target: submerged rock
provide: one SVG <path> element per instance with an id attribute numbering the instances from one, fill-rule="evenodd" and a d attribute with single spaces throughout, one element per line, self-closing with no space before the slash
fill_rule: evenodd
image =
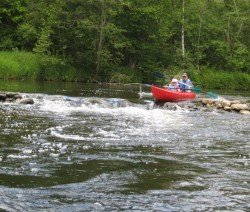
<path id="1" fill-rule="evenodd" d="M 0 102 L 8 102 L 12 103 L 25 104 L 34 104 L 34 100 L 32 99 L 23 99 L 20 93 L 12 92 L 1 92 L 0 95 Z"/>
<path id="2" fill-rule="evenodd" d="M 7 98 L 13 98 L 13 100 L 15 96 L 18 95 L 19 95 L 19 93 L 13 92 L 7 92 L 6 94 Z"/>
<path id="3" fill-rule="evenodd" d="M 34 100 L 32 99 L 23 99 L 17 102 L 20 104 L 34 104 Z"/>
<path id="4" fill-rule="evenodd" d="M 2 93 L 0 95 L 0 101 L 2 102 L 6 101 L 7 97 L 7 95 Z"/>

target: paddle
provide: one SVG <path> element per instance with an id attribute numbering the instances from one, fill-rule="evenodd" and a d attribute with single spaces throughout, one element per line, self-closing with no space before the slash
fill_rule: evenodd
<path id="1" fill-rule="evenodd" d="M 188 89 L 184 89 L 187 90 L 192 90 L 190 91 L 194 92 L 198 94 L 203 93 L 207 95 L 211 98 L 215 99 L 218 98 L 218 95 L 212 92 L 206 92 L 202 91 L 200 87 L 198 86 L 196 87 L 195 87 Z"/>
<path id="2" fill-rule="evenodd" d="M 214 93 L 210 92 L 205 93 L 210 97 L 214 99 L 218 98 L 218 95 Z"/>
<path id="3" fill-rule="evenodd" d="M 186 90 L 191 90 L 192 92 L 199 93 L 201 92 L 201 90 L 200 86 L 193 86 L 195 87 L 191 87 L 190 89 L 183 89 Z"/>
<path id="4" fill-rule="evenodd" d="M 207 95 L 211 98 L 215 99 L 218 98 L 218 95 L 212 92 L 206 92 L 202 91 L 199 87 L 198 91 L 195 87 L 193 88 L 190 89 L 190 90 L 198 94 L 201 93 L 203 93 Z"/>
<path id="5" fill-rule="evenodd" d="M 141 85 L 149 87 L 153 85 L 150 84 L 141 84 Z M 155 86 L 155 85 L 154 84 L 154 86 Z"/>
<path id="6" fill-rule="evenodd" d="M 198 94 L 202 92 L 203 93 L 207 95 L 211 98 L 215 99 L 218 98 L 218 95 L 212 92 L 205 92 L 201 90 L 200 86 L 195 86 L 193 87 L 189 88 L 191 89 L 184 89 L 186 90 L 190 90 Z M 180 82 L 179 83 L 190 87 L 190 85 Z"/>

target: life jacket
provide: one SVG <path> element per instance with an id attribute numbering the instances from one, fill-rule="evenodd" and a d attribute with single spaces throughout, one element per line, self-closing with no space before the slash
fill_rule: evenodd
<path id="1" fill-rule="evenodd" d="M 180 89 L 179 84 L 175 86 L 174 86 L 170 84 L 168 87 L 169 90 L 174 91 L 179 91 L 179 87 Z"/>
<path id="2" fill-rule="evenodd" d="M 190 79 L 187 79 L 185 82 L 182 78 L 179 82 L 180 83 L 179 86 L 181 91 L 186 92 L 190 92 L 191 83 Z"/>

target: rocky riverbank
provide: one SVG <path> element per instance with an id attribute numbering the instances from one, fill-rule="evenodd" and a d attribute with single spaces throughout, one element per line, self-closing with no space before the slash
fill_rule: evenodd
<path id="1" fill-rule="evenodd" d="M 12 92 L 0 92 L 0 102 L 19 103 L 17 104 L 34 104 L 34 100 L 32 99 L 27 98 L 23 99 L 22 95 L 20 93 Z"/>
<path id="2" fill-rule="evenodd" d="M 242 114 L 250 114 L 250 105 L 245 101 L 239 100 L 235 100 L 231 101 L 224 99 L 201 99 L 197 101 L 196 105 L 204 107 L 208 109 L 224 111 L 234 112 L 238 112 Z"/>
<path id="3" fill-rule="evenodd" d="M 156 106 L 157 105 L 165 109 L 172 110 L 182 109 L 190 111 L 209 111 L 230 112 L 236 112 L 242 114 L 250 115 L 250 104 L 245 101 L 239 100 L 234 100 L 230 101 L 225 99 L 215 99 L 205 98 L 201 98 L 190 102 L 185 102 L 187 101 L 181 102 L 170 102 L 162 103 L 156 102 Z"/>

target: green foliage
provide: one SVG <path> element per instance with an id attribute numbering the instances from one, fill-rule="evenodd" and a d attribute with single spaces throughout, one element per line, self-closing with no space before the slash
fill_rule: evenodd
<path id="1" fill-rule="evenodd" d="M 35 80 L 39 69 L 38 70 L 39 64 L 39 58 L 38 56 L 28 52 L 24 53 L 22 52 L 16 51 L 14 52 L 0 52 L 0 78 L 5 79 L 18 79 L 16 80 L 25 79 L 30 79 Z"/>
<path id="2" fill-rule="evenodd" d="M 41 32 L 41 34 L 36 44 L 36 45 L 33 50 L 36 53 L 46 55 L 50 55 L 51 53 L 49 49 L 52 44 L 50 37 L 51 30 L 49 29 L 44 28 Z"/>
<path id="3" fill-rule="evenodd" d="M 37 53 L 29 56 L 35 64 L 22 65 L 22 61 L 17 61 L 2 62 L 0 66 L 1 70 L 8 70 L 6 77 L 15 78 L 29 77 L 42 80 L 81 80 L 94 82 L 98 81 L 113 82 L 126 82 L 165 83 L 159 79 L 155 79 L 153 72 L 161 72 L 166 76 L 165 81 L 169 82 L 174 77 L 179 78 L 183 71 L 189 72 L 191 79 L 201 83 L 214 78 L 210 72 L 218 74 L 219 82 L 209 83 L 204 86 L 231 88 L 239 88 L 232 85 L 233 80 L 238 80 L 237 74 L 250 74 L 250 41 L 249 37 L 250 31 L 250 0 L 244 0 L 225 1 L 191 0 L 185 1 L 183 14 L 183 0 L 178 1 L 168 0 L 150 0 L 146 1 L 138 0 L 69 0 L 65 1 L 59 0 L 1 0 L 0 5 L 0 50 L 7 51 L 17 50 Z M 248 83 L 248 75 L 242 75 L 238 84 Z M 182 41 L 183 36 L 185 53 L 183 56 Z M 18 67 L 27 70 L 22 72 L 18 71 Z M 27 67 L 36 67 L 33 72 Z M 22 57 L 28 54 L 21 52 Z M 14 53 L 8 55 L 13 58 Z M 225 79 L 221 78 L 225 73 Z"/>
<path id="4" fill-rule="evenodd" d="M 227 89 L 250 90 L 250 75 L 245 73 L 239 72 L 230 72 L 220 71 L 213 69 L 204 69 L 199 76 L 200 77 L 196 77 L 199 75 L 194 76 L 193 80 L 199 84 L 200 84 L 205 88 L 226 89 Z"/>
<path id="5" fill-rule="evenodd" d="M 127 83 L 131 82 L 131 77 L 125 74 L 117 73 L 118 72 L 114 73 L 111 77 L 110 82 L 113 83 Z"/>
<path id="6" fill-rule="evenodd" d="M 111 74 L 109 82 L 116 83 L 125 83 L 138 82 L 142 81 L 142 76 L 138 71 L 137 73 L 134 69 L 124 68 L 118 68 L 114 70 L 113 70 L 112 74 Z"/>
<path id="7" fill-rule="evenodd" d="M 13 51 L 15 52 L 0 52 L 0 78 L 5 79 L 10 79 L 21 80 L 25 79 L 36 80 L 68 80 L 66 81 L 80 80 L 76 70 L 76 69 L 69 65 L 68 65 L 61 60 L 57 58 L 50 56 L 45 56 L 28 52 Z"/>
<path id="8" fill-rule="evenodd" d="M 22 22 L 24 13 L 27 11 L 27 0 L 17 0 L 13 1 L 7 0 L 1 0 L 0 3 L 0 50 L 10 50 L 13 48 L 17 47 L 18 43 L 18 36 L 16 32 L 16 29 L 21 22 Z"/>
<path id="9" fill-rule="evenodd" d="M 39 71 L 36 77 L 37 77 L 38 80 L 48 80 L 53 81 L 58 80 L 69 81 L 73 81 L 82 80 L 78 75 L 77 77 L 77 73 L 76 69 L 71 66 L 70 65 L 55 57 L 49 56 L 44 56 L 40 55 L 39 58 Z"/>

